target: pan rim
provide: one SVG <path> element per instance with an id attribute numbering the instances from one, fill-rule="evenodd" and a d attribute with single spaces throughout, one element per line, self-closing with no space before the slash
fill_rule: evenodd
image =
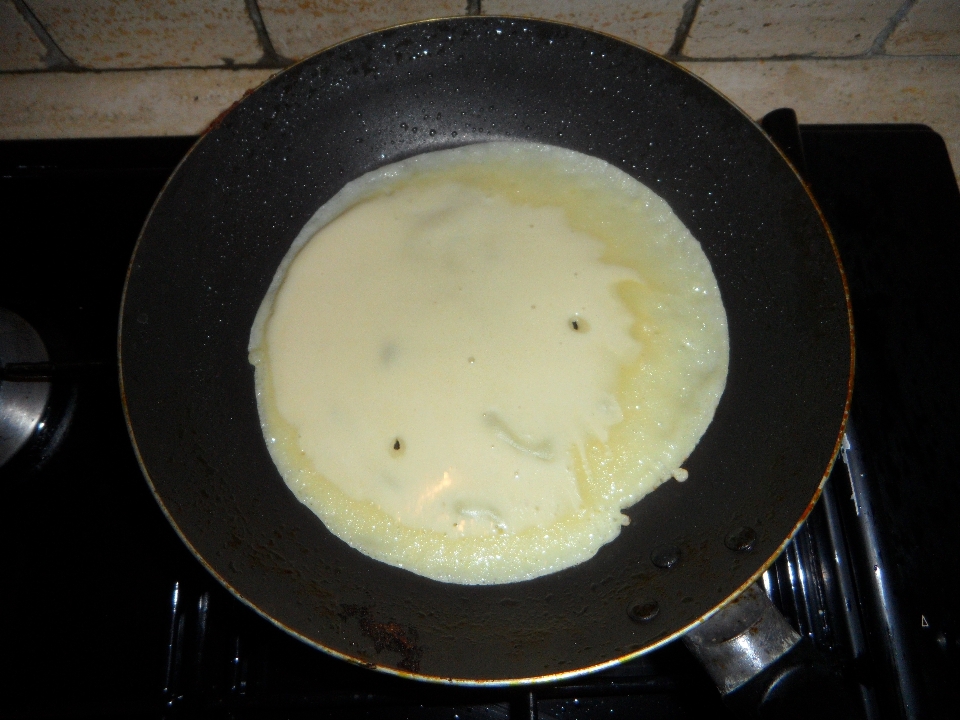
<path id="1" fill-rule="evenodd" d="M 843 441 L 852 398 L 855 360 L 855 341 L 852 307 L 847 278 L 834 236 L 810 187 L 781 149 L 744 110 L 709 83 L 671 59 L 611 34 L 566 23 L 506 15 L 442 17 L 404 23 L 351 37 L 322 49 L 276 72 L 255 88 L 249 90 L 211 123 L 179 162 L 154 201 L 137 238 L 126 272 L 120 306 L 117 341 L 118 377 L 125 422 L 138 464 L 151 492 L 167 520 L 194 557 L 227 591 L 277 628 L 326 654 L 364 668 L 372 669 L 399 677 L 443 685 L 470 687 L 508 687 L 548 683 L 570 679 L 620 665 L 672 642 L 704 622 L 729 604 L 761 577 L 799 530 L 819 498 L 836 461 Z M 357 40 L 404 28 L 428 26 L 444 22 L 498 22 L 503 20 L 567 28 L 578 32 L 600 36 L 641 51 L 680 70 L 715 93 L 759 131 L 786 163 L 815 209 L 829 240 L 840 275 L 846 304 L 849 335 L 850 358 L 846 396 L 834 450 L 811 499 L 790 532 L 753 574 L 733 592 L 709 611 L 681 628 L 640 649 L 603 662 L 565 671 L 536 676 L 500 679 L 482 679 L 447 677 L 405 670 L 351 656 L 305 636 L 259 608 L 213 568 L 188 539 L 161 497 L 144 459 L 135 434 L 125 387 L 123 355 L 123 319 L 132 272 L 146 229 L 167 189 L 184 165 L 212 130 L 216 129 L 226 116 L 251 99 L 259 89 L 318 56 Z"/>

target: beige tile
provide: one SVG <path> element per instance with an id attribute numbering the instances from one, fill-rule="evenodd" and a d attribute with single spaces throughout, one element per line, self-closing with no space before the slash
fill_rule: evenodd
<path id="1" fill-rule="evenodd" d="M 10 0 L 0 0 L 0 71 L 9 71 L 39 69 L 46 67 L 43 61 L 47 50 L 37 37 L 31 28 L 18 12 Z"/>
<path id="2" fill-rule="evenodd" d="M 960 54 L 960 0 L 918 0 L 887 41 L 885 47 L 886 52 L 892 54 L 924 55 L 937 54 Z"/>
<path id="3" fill-rule="evenodd" d="M 466 0 L 258 0 L 258 4 L 271 41 L 279 54 L 292 59 L 300 59 L 327 47 L 358 35 L 403 23 L 427 19 L 464 15 L 466 10 Z"/>
<path id="4" fill-rule="evenodd" d="M 240 70 L 209 70 L 184 69 L 126 72 L 0 74 L 0 139 L 90 137 L 147 136 L 197 134 L 248 90 L 264 82 L 275 71 L 254 69 Z"/>
<path id="5" fill-rule="evenodd" d="M 756 119 L 777 107 L 792 106 L 804 123 L 920 122 L 930 126 L 945 138 L 956 170 L 960 171 L 960 57 L 886 57 L 863 60 L 837 60 L 686 62 L 682 64 L 721 91 Z M 200 132 L 224 109 L 270 76 L 271 71 L 210 69 L 107 73 L 0 73 L 0 139 L 191 134 Z"/>
<path id="6" fill-rule="evenodd" d="M 263 54 L 243 0 L 82 0 L 27 0 L 32 10 L 67 56 L 83 67 L 99 69 L 222 65 L 255 63 Z"/>
<path id="7" fill-rule="evenodd" d="M 683 50 L 685 56 L 693 58 L 755 58 L 801 55 L 836 57 L 857 55 L 867 51 L 901 5 L 901 0 L 765 0 L 702 0 Z"/>
<path id="8" fill-rule="evenodd" d="M 512 15 L 539 18 L 573 24 L 610 34 L 660 53 L 664 53 L 670 48 L 683 13 L 685 0 L 598 0 L 594 2 L 583 2 L 579 0 L 483 0 L 481 6 L 484 15 Z"/>
<path id="9" fill-rule="evenodd" d="M 801 123 L 922 123 L 930 126 L 943 136 L 947 144 L 956 174 L 960 175 L 960 58 L 903 58 L 882 57 L 865 60 L 824 60 L 712 62 L 684 62 L 684 66 L 711 84 L 756 119 L 778 107 L 794 107 Z"/>

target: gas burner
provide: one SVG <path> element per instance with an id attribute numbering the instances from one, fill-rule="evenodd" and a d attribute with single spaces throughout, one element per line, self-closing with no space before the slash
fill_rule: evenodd
<path id="1" fill-rule="evenodd" d="M 44 430 L 42 418 L 51 393 L 51 384 L 46 374 L 35 372 L 49 362 L 49 356 L 42 340 L 32 326 L 13 312 L 0 308 L 0 466 L 4 465 L 27 443 L 37 430 Z"/>

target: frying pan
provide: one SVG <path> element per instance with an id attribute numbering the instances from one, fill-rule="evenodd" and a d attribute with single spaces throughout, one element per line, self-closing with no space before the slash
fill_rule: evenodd
<path id="1" fill-rule="evenodd" d="M 480 684 L 557 679 L 622 661 L 675 638 L 737 595 L 770 563 L 810 510 L 836 454 L 849 400 L 852 350 L 847 298 L 832 240 L 811 197 L 784 157 L 752 121 L 700 80 L 662 58 L 604 35 L 568 26 L 529 20 L 476 17 L 408 25 L 351 40 L 290 67 L 244 99 L 206 133 L 173 174 L 146 221 L 129 269 L 120 324 L 121 382 L 128 425 L 144 474 L 167 517 L 198 559 L 235 595 L 284 630 L 336 656 L 390 672 L 430 680 Z M 332 535 L 287 489 L 268 455 L 259 426 L 247 341 L 254 316 L 281 259 L 306 220 L 345 183 L 379 166 L 419 153 L 471 143 L 516 138 L 552 144 L 603 158 L 651 187 L 667 201 L 703 246 L 716 274 L 730 324 L 729 380 L 712 424 L 687 462 L 688 482 L 669 482 L 626 512 L 633 522 L 586 563 L 536 580 L 492 587 L 441 584 L 367 558 Z"/>

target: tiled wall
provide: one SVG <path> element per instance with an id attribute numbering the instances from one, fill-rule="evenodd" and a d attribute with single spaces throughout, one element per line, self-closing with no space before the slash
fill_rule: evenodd
<path id="1" fill-rule="evenodd" d="M 545 18 L 585 26 L 626 39 L 673 58 L 714 85 L 756 118 L 778 106 L 794 106 L 802 122 L 925 122 L 944 135 L 958 167 L 960 156 L 960 0 L 0 0 L 0 138 L 181 134 L 198 133 L 239 96 L 291 62 L 347 38 L 391 25 L 428 18 L 476 14 L 504 14 Z"/>
<path id="2" fill-rule="evenodd" d="M 960 0 L 472 0 L 120 0 L 0 0 L 0 72 L 177 68 L 280 67 L 344 39 L 391 25 L 420 19 L 482 13 L 527 16 L 559 20 L 604 31 L 679 59 L 837 58 L 960 54 Z"/>

